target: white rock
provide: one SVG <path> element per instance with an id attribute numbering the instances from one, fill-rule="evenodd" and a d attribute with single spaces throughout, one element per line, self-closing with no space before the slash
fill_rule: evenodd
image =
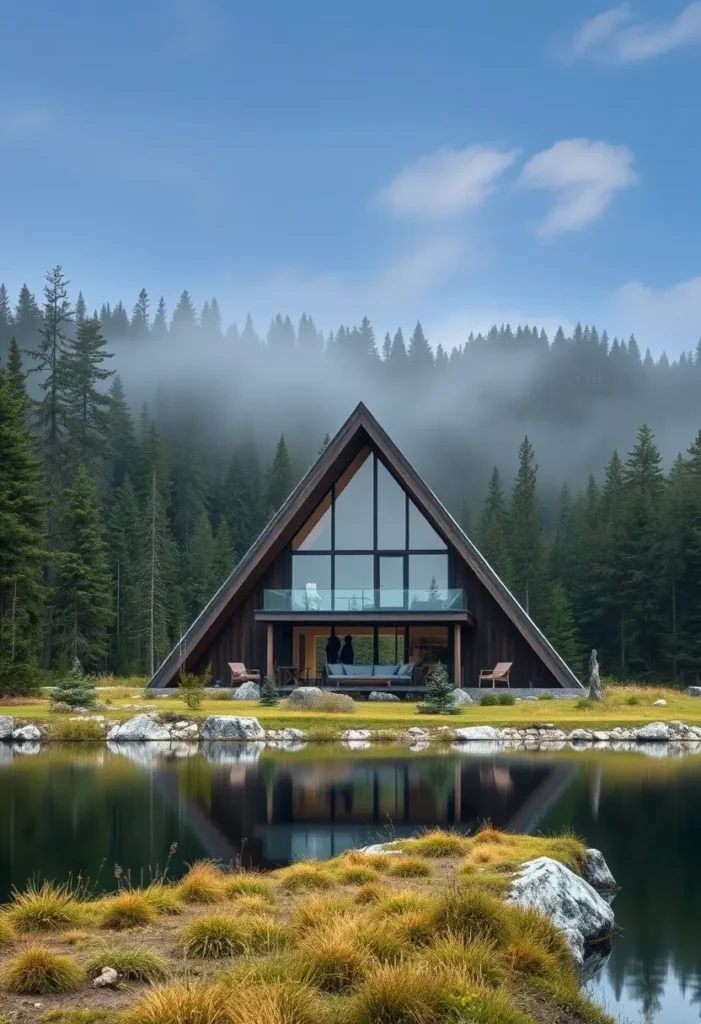
<path id="1" fill-rule="evenodd" d="M 317 698 L 322 696 L 322 691 L 319 687 L 311 686 L 299 686 L 290 693 L 287 699 L 288 704 L 291 708 L 304 707 L 308 705 Z"/>
<path id="2" fill-rule="evenodd" d="M 106 988 L 113 987 L 117 984 L 118 978 L 118 973 L 114 968 L 108 967 L 104 967 L 98 977 L 93 980 L 92 985 L 96 988 Z"/>
<path id="3" fill-rule="evenodd" d="M 428 749 L 430 745 L 429 741 L 420 740 L 411 743 L 408 749 L 412 752 L 420 752 Z"/>
<path id="4" fill-rule="evenodd" d="M 701 697 L 701 686 L 688 686 L 686 690 L 687 695 L 694 697 Z"/>
<path id="5" fill-rule="evenodd" d="M 408 735 L 418 740 L 430 739 L 430 735 L 427 730 L 425 730 L 419 727 L 411 727 L 406 730 Z"/>
<path id="6" fill-rule="evenodd" d="M 372 691 L 369 695 L 368 700 L 371 702 L 399 702 L 400 698 L 395 694 L 390 693 L 386 691 Z"/>
<path id="7" fill-rule="evenodd" d="M 548 741 L 564 741 L 567 739 L 567 735 L 560 729 L 555 728 L 548 731 L 547 737 L 546 737 Z"/>
<path id="8" fill-rule="evenodd" d="M 658 706 L 662 707 L 667 706 L 667 701 L 664 699 L 659 699 L 654 702 L 653 706 Z"/>
<path id="9" fill-rule="evenodd" d="M 570 732 L 568 737 L 570 741 L 591 741 L 593 738 L 593 734 L 587 730 L 581 729 L 575 729 Z"/>
<path id="10" fill-rule="evenodd" d="M 306 741 L 306 735 L 302 730 L 290 727 L 277 730 L 268 730 L 266 734 L 267 738 L 278 741 L 289 742 Z"/>
<path id="11" fill-rule="evenodd" d="M 584 947 L 586 943 L 603 940 L 610 936 L 614 925 L 614 915 L 610 906 L 589 883 L 556 860 L 546 857 L 525 862 L 511 884 L 509 901 L 521 907 L 533 907 L 551 919 L 552 923 L 565 935 L 579 968 L 584 964 Z"/>
<path id="12" fill-rule="evenodd" d="M 234 742 L 210 741 L 201 745 L 200 749 L 206 760 L 211 763 L 222 764 L 244 764 L 257 762 L 265 748 L 265 742 Z"/>
<path id="13" fill-rule="evenodd" d="M 459 741 L 497 740 L 499 735 L 496 729 L 490 726 L 473 726 L 457 729 L 455 732 L 455 739 Z"/>
<path id="14" fill-rule="evenodd" d="M 171 738 L 167 727 L 158 723 L 149 715 L 145 714 L 140 714 L 120 724 L 115 728 L 110 729 L 107 737 L 109 741 L 118 742 L 167 741 Z"/>
<path id="15" fill-rule="evenodd" d="M 12 737 L 15 742 L 38 742 L 41 738 L 41 733 L 39 728 L 34 725 L 27 725 L 13 730 Z"/>
<path id="16" fill-rule="evenodd" d="M 670 734 L 668 727 L 664 722 L 654 722 L 636 730 L 634 734 L 637 741 L 660 741 L 669 740 Z"/>
<path id="17" fill-rule="evenodd" d="M 41 751 L 41 745 L 37 742 L 21 742 L 14 747 L 14 751 L 18 754 L 25 755 L 38 755 Z"/>
<path id="18" fill-rule="evenodd" d="M 9 716 L 0 716 L 0 740 L 9 740 L 12 736 L 14 729 L 14 719 Z"/>
<path id="19" fill-rule="evenodd" d="M 344 730 L 341 734 L 341 741 L 365 741 L 370 739 L 371 735 L 369 730 L 358 729 L 360 730 Z"/>
<path id="20" fill-rule="evenodd" d="M 474 703 L 472 697 L 464 690 L 459 688 L 455 688 L 452 693 L 453 701 L 456 705 L 461 706 L 472 704 Z"/>
<path id="21" fill-rule="evenodd" d="M 593 847 L 586 850 L 582 874 L 585 880 L 594 888 L 599 891 L 609 892 L 618 888 L 615 879 L 608 866 L 602 853 Z"/>
<path id="22" fill-rule="evenodd" d="M 247 681 L 232 692 L 232 700 L 260 700 L 260 686 L 252 681 Z"/>
<path id="23" fill-rule="evenodd" d="M 370 855 L 400 855 L 404 852 L 396 847 L 394 842 L 385 843 L 373 844 L 359 849 L 359 853 L 364 853 Z"/>
<path id="24" fill-rule="evenodd" d="M 200 731 L 200 739 L 205 740 L 251 740 L 256 741 L 265 739 L 265 732 L 256 717 L 222 716 L 208 716 L 205 720 Z"/>
<path id="25" fill-rule="evenodd" d="M 347 740 L 342 742 L 342 746 L 350 750 L 359 751 L 370 749 L 372 745 L 369 741 L 363 740 Z"/>
<path id="26" fill-rule="evenodd" d="M 594 731 L 592 735 L 595 741 L 603 742 L 610 741 L 611 737 L 610 733 L 603 731 Z"/>

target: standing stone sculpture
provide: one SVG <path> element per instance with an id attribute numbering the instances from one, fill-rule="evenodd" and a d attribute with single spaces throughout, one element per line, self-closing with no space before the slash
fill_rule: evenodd
<path id="1" fill-rule="evenodd" d="M 589 661 L 589 699 L 599 701 L 604 699 L 604 691 L 600 676 L 596 649 L 592 649 Z"/>

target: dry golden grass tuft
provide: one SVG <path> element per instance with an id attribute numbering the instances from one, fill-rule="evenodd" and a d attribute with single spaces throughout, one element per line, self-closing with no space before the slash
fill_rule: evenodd
<path id="1" fill-rule="evenodd" d="M 507 974 L 500 952 L 494 943 L 479 939 L 474 939 L 467 942 L 461 937 L 448 933 L 446 937 L 434 943 L 433 947 L 425 952 L 423 961 L 438 972 L 448 971 L 453 974 L 462 973 L 470 984 L 484 986 L 497 986 L 507 983 Z"/>
<path id="2" fill-rule="evenodd" d="M 176 915 L 183 913 L 184 907 L 181 897 L 177 888 L 168 884 L 153 883 L 141 891 L 145 899 L 158 915 Z"/>
<path id="3" fill-rule="evenodd" d="M 272 902 L 265 896 L 259 894 L 255 895 L 240 896 L 236 899 L 234 909 L 237 914 L 255 915 L 259 916 L 264 915 L 274 916 L 280 913 L 281 909 L 277 904 Z"/>
<path id="4" fill-rule="evenodd" d="M 84 971 L 74 960 L 44 947 L 32 945 L 26 948 L 11 960 L 3 972 L 1 980 L 2 986 L 7 992 L 29 995 L 42 995 L 69 992 L 78 988 L 84 980 Z"/>
<path id="5" fill-rule="evenodd" d="M 99 922 L 102 928 L 117 930 L 123 930 L 145 926 L 150 924 L 154 921 L 156 914 L 152 903 L 147 899 L 142 891 L 136 890 L 126 890 L 113 897 L 109 897 L 100 901 L 99 914 Z"/>
<path id="6" fill-rule="evenodd" d="M 229 1024 L 325 1024 L 331 1020 L 331 1009 L 309 986 L 291 981 L 280 981 L 239 987 L 229 1009 Z"/>
<path id="7" fill-rule="evenodd" d="M 400 841 L 396 846 L 410 854 L 434 858 L 454 858 L 466 853 L 469 848 L 469 841 L 465 836 L 452 832 L 439 829 L 433 829 L 414 839 Z"/>
<path id="8" fill-rule="evenodd" d="M 282 869 L 275 873 L 275 878 L 284 889 L 293 892 L 304 890 L 326 890 L 333 887 L 335 880 L 333 875 L 325 865 L 314 861 L 301 861 L 287 868 Z"/>
<path id="9" fill-rule="evenodd" d="M 329 921 L 325 925 L 309 930 L 299 944 L 298 956 L 311 983 L 326 992 L 343 992 L 355 986 L 366 974 L 372 964 L 372 960 L 368 949 L 357 942 L 356 929 L 352 920 L 342 918 Z"/>
<path id="10" fill-rule="evenodd" d="M 57 937 L 60 942 L 70 945 L 78 946 L 79 947 L 85 943 L 93 939 L 93 935 L 88 931 L 81 929 L 74 929 L 60 933 Z"/>
<path id="11" fill-rule="evenodd" d="M 351 1000 L 347 1013 L 347 1024 L 445 1024 L 453 1015 L 453 994 L 446 986 L 444 979 L 424 964 L 411 962 L 392 964 L 382 964 L 372 970 Z"/>
<path id="12" fill-rule="evenodd" d="M 5 914 L 0 915 L 0 948 L 12 944 L 16 937 L 15 931 L 10 921 Z"/>
<path id="13" fill-rule="evenodd" d="M 59 1008 L 43 1014 L 40 1019 L 40 1024 L 121 1024 L 120 1014 L 110 1010 L 96 1009 L 65 1009 Z"/>
<path id="14" fill-rule="evenodd" d="M 479 939 L 495 943 L 499 948 L 507 945 L 513 934 L 513 927 L 510 909 L 497 897 L 481 891 L 461 890 L 444 892 L 437 900 L 435 916 L 435 926 L 439 933 L 456 935 L 468 942 Z"/>
<path id="15" fill-rule="evenodd" d="M 128 949 L 106 948 L 94 954 L 86 964 L 85 968 L 89 977 L 97 977 L 105 967 L 110 967 L 117 971 L 119 976 L 124 979 L 148 982 L 155 982 L 165 980 L 170 972 L 170 966 L 167 960 L 159 954 L 151 950 L 135 947 Z"/>
<path id="16" fill-rule="evenodd" d="M 358 918 L 359 910 L 351 896 L 344 893 L 339 895 L 319 896 L 303 900 L 294 907 L 292 920 L 294 928 L 303 931 L 323 926 L 331 920 L 346 917 Z"/>
<path id="17" fill-rule="evenodd" d="M 391 877 L 413 878 L 428 877 L 434 873 L 432 866 L 425 859 L 415 856 L 393 856 L 388 858 L 387 875 Z"/>
<path id="18" fill-rule="evenodd" d="M 481 830 L 473 837 L 467 841 L 467 866 L 496 867 L 504 869 L 516 868 L 521 862 L 543 856 L 549 856 L 562 862 L 576 872 L 580 872 L 585 858 L 586 846 L 580 839 L 570 833 L 555 837 L 544 837 L 502 832 L 489 827 Z"/>
<path id="19" fill-rule="evenodd" d="M 239 872 L 224 876 L 223 891 L 228 898 L 236 898 L 240 896 L 260 896 L 272 901 L 274 900 L 273 887 L 270 881 L 256 873 Z"/>
<path id="20" fill-rule="evenodd" d="M 353 865 L 347 867 L 338 869 L 336 873 L 336 877 L 340 883 L 345 885 L 352 884 L 362 885 L 374 881 L 377 877 L 377 871 L 371 868 Z"/>
<path id="21" fill-rule="evenodd" d="M 361 905 L 378 903 L 386 896 L 389 890 L 382 884 L 373 882 L 362 886 L 355 895 L 355 902 Z"/>
<path id="22" fill-rule="evenodd" d="M 428 897 L 410 889 L 404 890 L 394 890 L 388 889 L 386 894 L 378 903 L 375 910 L 376 916 L 384 917 L 411 912 L 431 912 L 433 908 L 433 901 Z"/>
<path id="23" fill-rule="evenodd" d="M 123 1015 L 123 1024 L 231 1024 L 227 990 L 218 985 L 189 985 L 181 983 L 174 983 L 167 986 L 153 988 L 145 997 Z"/>
<path id="24" fill-rule="evenodd" d="M 217 902 L 223 897 L 225 878 L 224 874 L 218 866 L 212 862 L 203 860 L 195 862 L 177 886 L 177 892 L 181 899 L 188 903 L 203 904 L 212 904 Z"/>
<path id="25" fill-rule="evenodd" d="M 54 932 L 79 925 L 84 917 L 81 907 L 68 886 L 43 882 L 40 887 L 30 884 L 25 892 L 15 892 L 7 913 L 10 922 L 18 932 Z"/>
<path id="26" fill-rule="evenodd" d="M 235 917 L 213 915 L 193 920 L 181 933 L 181 943 L 186 956 L 215 959 L 230 957 L 241 954 L 264 954 L 278 952 L 292 944 L 293 935 L 289 926 L 283 925 L 264 917 L 239 915 Z"/>

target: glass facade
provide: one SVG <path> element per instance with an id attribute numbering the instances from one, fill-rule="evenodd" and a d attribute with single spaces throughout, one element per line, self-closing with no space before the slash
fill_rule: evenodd
<path id="1" fill-rule="evenodd" d="M 378 459 L 377 464 L 377 548 L 381 550 L 405 550 L 407 545 L 406 540 L 406 510 L 407 496 L 403 490 L 382 463 Z"/>
<path id="2" fill-rule="evenodd" d="M 363 451 L 355 460 L 335 485 L 334 502 L 335 531 L 334 546 L 335 550 L 370 550 L 374 547 L 373 534 L 373 459 L 369 451 Z"/>

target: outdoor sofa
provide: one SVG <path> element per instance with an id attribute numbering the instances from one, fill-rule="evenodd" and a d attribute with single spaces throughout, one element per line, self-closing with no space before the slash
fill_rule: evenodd
<path id="1" fill-rule="evenodd" d="M 383 683 L 390 687 L 393 682 L 409 686 L 412 682 L 415 667 L 411 662 L 399 665 L 380 665 L 358 664 L 354 665 L 334 664 L 329 664 L 324 667 L 323 674 L 326 686 L 343 686 L 369 684 L 374 686 Z"/>

